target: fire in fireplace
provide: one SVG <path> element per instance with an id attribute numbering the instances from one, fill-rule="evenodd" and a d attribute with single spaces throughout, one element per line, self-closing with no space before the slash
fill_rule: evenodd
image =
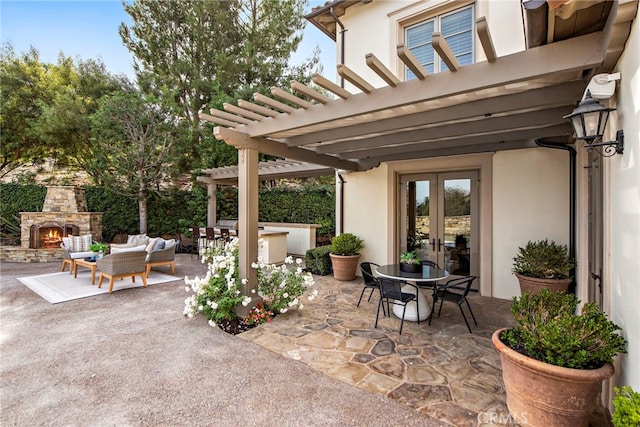
<path id="1" fill-rule="evenodd" d="M 62 226 L 57 224 L 48 222 L 48 223 L 35 224 L 30 227 L 30 243 L 29 247 L 33 249 L 42 248 L 59 248 L 63 237 L 73 235 L 77 235 L 79 230 L 78 226 L 71 224 L 66 224 Z"/>

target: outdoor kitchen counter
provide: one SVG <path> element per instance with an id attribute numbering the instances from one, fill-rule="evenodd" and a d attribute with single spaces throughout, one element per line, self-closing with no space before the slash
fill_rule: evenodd
<path id="1" fill-rule="evenodd" d="M 287 253 L 296 255 L 302 257 L 306 254 L 307 250 L 311 249 L 316 247 L 316 230 L 321 226 L 318 224 L 291 223 L 279 223 L 259 222 L 259 227 L 266 231 L 279 231 L 288 232 L 287 243 Z"/>
<path id="2" fill-rule="evenodd" d="M 258 255 L 263 262 L 269 264 L 279 264 L 283 263 L 287 255 L 287 236 L 289 233 L 285 231 L 273 231 L 259 230 L 258 234 L 260 241 L 258 247 Z"/>

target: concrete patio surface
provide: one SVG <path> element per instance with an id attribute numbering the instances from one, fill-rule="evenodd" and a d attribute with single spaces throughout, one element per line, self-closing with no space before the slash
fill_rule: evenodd
<path id="1" fill-rule="evenodd" d="M 456 305 L 445 303 L 440 317 L 434 317 L 432 324 L 405 322 L 402 336 L 398 334 L 399 318 L 382 318 L 377 329 L 373 328 L 378 295 L 356 307 L 362 279 L 342 283 L 329 276 L 316 276 L 317 298 L 300 310 L 277 316 L 274 320 L 235 337 L 209 326 L 202 315 L 188 320 L 182 313 L 186 293 L 183 280 L 141 288 L 131 289 L 52 305 L 17 281 L 16 277 L 60 271 L 60 263 L 0 263 L 0 426 L 191 426 L 195 425 L 230 426 L 450 426 L 511 425 L 506 406 L 498 356 L 489 339 L 495 329 L 512 324 L 509 309 L 510 302 L 472 295 L 471 303 L 478 322 L 470 335 Z M 202 275 L 207 268 L 190 255 L 176 255 L 176 272 L 178 277 Z"/>

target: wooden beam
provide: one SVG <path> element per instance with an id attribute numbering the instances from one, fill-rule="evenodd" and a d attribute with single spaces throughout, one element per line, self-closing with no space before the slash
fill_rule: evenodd
<path id="1" fill-rule="evenodd" d="M 241 124 L 239 123 L 223 119 L 219 117 L 215 117 L 211 115 L 204 113 L 199 113 L 199 118 L 202 120 L 215 124 L 231 127 L 235 127 L 239 125 Z"/>
<path id="2" fill-rule="evenodd" d="M 312 81 L 319 86 L 333 93 L 341 98 L 346 99 L 351 97 L 351 93 L 325 78 L 317 74 L 312 76 Z"/>
<path id="3" fill-rule="evenodd" d="M 394 87 L 398 85 L 401 81 L 372 53 L 368 53 L 365 57 L 366 64 L 380 77 L 390 86 Z"/>
<path id="4" fill-rule="evenodd" d="M 427 71 L 420 63 L 410 50 L 404 45 L 397 45 L 397 55 L 401 60 L 416 76 L 420 80 L 425 80 L 428 74 Z"/>
<path id="5" fill-rule="evenodd" d="M 264 116 L 228 103 L 224 103 L 223 108 L 228 112 L 238 115 L 240 115 L 252 120 L 261 120 L 265 118 Z"/>
<path id="6" fill-rule="evenodd" d="M 222 127 L 214 127 L 214 136 L 219 140 L 223 140 L 228 144 L 238 148 L 252 148 L 257 150 L 261 153 L 315 164 L 344 170 L 355 171 L 359 170 L 359 166 L 357 162 L 340 159 L 334 156 L 319 154 L 307 149 L 303 149 L 295 147 L 288 147 L 283 143 L 260 137 L 251 137 L 245 133 Z"/>
<path id="7" fill-rule="evenodd" d="M 363 92 L 367 93 L 371 93 L 375 88 L 360 76 L 352 70 L 343 64 L 337 64 L 337 73 L 346 80 L 348 81 L 358 88 Z"/>
<path id="8" fill-rule="evenodd" d="M 344 153 L 339 157 L 354 160 L 373 158 L 383 158 L 400 153 L 414 153 L 418 151 L 425 151 L 433 149 L 440 149 L 455 146 L 462 146 L 514 140 L 551 137 L 561 135 L 569 136 L 573 132 L 569 123 L 564 123 L 541 127 L 537 127 L 518 130 L 509 129 L 502 132 L 497 132 L 481 135 L 464 135 L 452 138 L 430 139 L 428 135 L 425 135 L 425 139 L 391 147 L 385 147 L 369 150 L 352 151 Z"/>
<path id="9" fill-rule="evenodd" d="M 253 97 L 256 101 L 277 109 L 287 113 L 295 112 L 295 108 L 268 97 L 259 93 L 255 93 Z"/>
<path id="10" fill-rule="evenodd" d="M 491 37 L 488 24 L 485 16 L 476 19 L 476 27 L 477 33 L 479 38 L 484 52 L 488 62 L 492 63 L 496 61 L 497 57 L 493 43 Z"/>
<path id="11" fill-rule="evenodd" d="M 356 139 L 330 144 L 326 144 L 315 148 L 317 153 L 340 153 L 353 150 L 361 150 L 420 141 L 430 139 L 449 138 L 466 135 L 480 135 L 488 133 L 500 132 L 506 129 L 516 130 L 531 127 L 541 127 L 566 122 L 562 117 L 572 111 L 572 106 L 567 106 L 546 110 L 536 111 L 470 121 L 461 123 L 448 123 L 444 125 L 398 132 L 386 135 L 374 136 L 364 139 Z"/>
<path id="12" fill-rule="evenodd" d="M 262 115 L 271 117 L 275 117 L 280 113 L 273 110 L 250 102 L 245 100 L 239 100 L 238 103 L 239 107 L 247 109 L 255 112 Z"/>
<path id="13" fill-rule="evenodd" d="M 584 90 L 584 81 L 576 81 L 542 88 L 481 99 L 473 101 L 430 110 L 417 113 L 349 126 L 314 132 L 287 139 L 287 145 L 292 146 L 301 146 L 321 142 L 353 138 L 363 135 L 379 133 L 393 133 L 399 130 L 424 126 L 447 121 L 466 120 L 474 117 L 500 114 L 513 111 L 524 106 L 529 109 L 540 109 L 563 105 L 574 105 L 577 99 L 581 97 Z"/>
<path id="14" fill-rule="evenodd" d="M 325 104 L 331 101 L 331 99 L 322 94 L 318 92 L 312 88 L 302 83 L 295 80 L 292 80 L 290 84 L 292 89 L 305 95 L 315 100 L 320 103 Z"/>
<path id="15" fill-rule="evenodd" d="M 246 124 L 251 123 L 251 120 L 250 120 L 246 118 L 242 117 L 222 111 L 214 109 L 210 109 L 210 113 L 212 116 L 224 119 L 242 124 Z"/>
<path id="16" fill-rule="evenodd" d="M 269 121 L 264 121 L 247 126 L 248 133 L 253 136 L 261 136 L 285 132 L 321 123 L 328 123 L 375 113 L 379 111 L 391 110 L 410 105 L 451 98 L 457 95 L 472 93 L 495 88 L 496 95 L 525 91 L 528 80 L 540 85 L 546 77 L 550 78 L 549 86 L 578 80 L 582 81 L 582 73 L 598 66 L 604 61 L 606 51 L 603 33 L 593 33 L 586 35 L 499 57 L 495 63 L 479 62 L 463 67 L 456 73 L 439 73 L 429 76 L 428 82 L 417 79 L 404 81 L 396 87 L 382 87 L 369 94 L 354 94 L 348 103 L 336 100 L 329 103 L 330 108 L 314 109 L 313 113 L 301 114 L 294 117 L 282 115 Z"/>
<path id="17" fill-rule="evenodd" d="M 460 69 L 460 65 L 455 55 L 450 48 L 444 37 L 438 32 L 434 32 L 432 35 L 432 45 L 434 49 L 438 54 L 442 60 L 446 65 L 450 71 L 455 72 Z"/>
<path id="18" fill-rule="evenodd" d="M 271 87 L 271 94 L 287 101 L 305 109 L 309 108 L 312 104 L 287 92 L 280 88 L 276 87 Z"/>

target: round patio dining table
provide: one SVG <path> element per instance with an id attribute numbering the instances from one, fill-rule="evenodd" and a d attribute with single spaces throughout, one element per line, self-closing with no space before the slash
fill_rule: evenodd
<path id="1" fill-rule="evenodd" d="M 415 283 L 418 282 L 436 282 L 449 276 L 449 272 L 434 266 L 422 265 L 422 272 L 413 273 L 402 271 L 399 264 L 391 264 L 377 267 L 375 270 L 377 275 L 391 279 L 396 280 Z M 427 320 L 431 312 L 431 308 L 424 293 L 419 286 L 417 298 L 418 304 L 414 301 L 409 302 L 406 308 L 405 320 L 412 321 Z M 402 318 L 403 307 L 399 305 L 394 305 L 393 312 L 397 317 Z M 403 292 L 415 294 L 416 290 L 410 286 L 406 286 L 402 288 Z M 416 305 L 419 305 L 420 313 L 417 312 Z"/>

